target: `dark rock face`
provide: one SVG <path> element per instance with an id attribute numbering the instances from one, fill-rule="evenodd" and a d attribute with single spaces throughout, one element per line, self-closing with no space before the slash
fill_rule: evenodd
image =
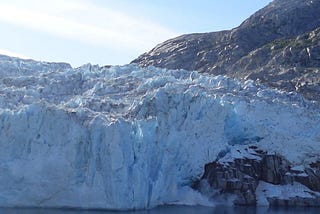
<path id="1" fill-rule="evenodd" d="M 314 30 L 290 39 L 279 39 L 265 45 L 251 52 L 237 61 L 231 68 L 231 70 L 237 70 L 237 73 L 229 73 L 228 75 L 238 78 L 247 79 L 252 79 L 262 83 L 266 83 L 270 86 L 289 91 L 295 91 L 304 95 L 307 99 L 316 100 L 320 100 L 320 27 Z"/>
<path id="2" fill-rule="evenodd" d="M 285 182 L 283 182 L 285 175 L 285 173 L 289 171 L 289 163 L 284 159 L 283 158 L 276 155 L 265 155 L 258 166 L 259 167 L 261 171 L 261 175 L 258 179 L 269 183 L 276 184 L 280 184 Z"/>
<path id="3" fill-rule="evenodd" d="M 261 181 L 275 185 L 282 185 L 293 184 L 294 181 L 302 184 L 310 189 L 310 197 L 302 197 L 298 195 L 293 198 L 285 199 L 278 197 L 271 197 L 267 198 L 270 206 L 320 206 L 320 195 L 315 194 L 313 191 L 320 192 L 320 176 L 319 172 L 320 166 L 319 162 L 311 164 L 303 169 L 298 170 L 292 167 L 290 163 L 284 158 L 278 155 L 258 154 L 257 152 L 257 158 L 237 158 L 230 162 L 224 162 L 216 161 L 205 165 L 204 173 L 200 181 L 194 187 L 201 192 L 215 192 L 215 194 L 211 195 L 212 198 L 218 198 L 224 195 L 231 194 L 235 195 L 236 199 L 232 202 L 236 205 L 257 205 L 257 199 L 256 190 L 259 183 Z M 207 183 L 210 186 L 202 186 L 203 182 Z"/>
<path id="4" fill-rule="evenodd" d="M 216 75 L 223 74 L 242 79 L 253 79 L 269 85 L 270 86 L 290 91 L 296 91 L 302 94 L 308 99 L 319 100 L 320 84 L 319 32 L 320 22 L 320 0 L 274 0 L 272 3 L 257 12 L 246 20 L 238 27 L 228 31 L 182 35 L 182 36 L 169 40 L 157 46 L 149 52 L 142 55 L 132 62 L 143 66 L 147 66 L 151 65 L 165 68 L 176 69 L 196 70 Z"/>
<path id="5" fill-rule="evenodd" d="M 202 179 L 206 179 L 209 184 L 211 188 L 219 190 L 219 194 L 230 193 L 236 194 L 237 198 L 234 204 L 243 205 L 255 205 L 256 202 L 255 191 L 258 185 L 258 183 L 255 178 L 248 175 L 239 169 L 241 168 L 243 169 L 245 168 L 251 172 L 247 164 L 243 165 L 237 165 L 235 162 L 228 166 L 217 162 L 213 162 L 205 166 L 205 172 Z"/>
<path id="6" fill-rule="evenodd" d="M 304 172 L 308 175 L 307 176 L 305 175 L 301 176 L 301 173 L 296 173 L 294 176 L 294 180 L 306 186 L 312 190 L 320 192 L 320 165 L 318 161 L 317 163 L 309 165 L 311 166 L 306 168 L 305 168 Z"/>

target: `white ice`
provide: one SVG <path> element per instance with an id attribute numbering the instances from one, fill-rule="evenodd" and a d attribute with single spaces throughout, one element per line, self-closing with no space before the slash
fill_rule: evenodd
<path id="1" fill-rule="evenodd" d="M 0 206 L 63 207 L 122 209 L 148 208 L 163 204 L 208 204 L 207 200 L 190 188 L 193 182 L 201 177 L 205 164 L 215 160 L 222 151 L 229 152 L 242 145 L 253 144 L 272 153 L 278 153 L 284 156 L 295 165 L 303 165 L 314 160 L 320 152 L 320 119 L 317 105 L 304 100 L 297 95 L 282 92 L 255 85 L 252 81 L 240 82 L 221 76 L 214 77 L 193 72 L 165 70 L 152 67 L 143 68 L 133 65 L 129 65 L 109 68 L 89 65 L 74 69 L 66 64 L 49 64 L 0 56 Z"/>

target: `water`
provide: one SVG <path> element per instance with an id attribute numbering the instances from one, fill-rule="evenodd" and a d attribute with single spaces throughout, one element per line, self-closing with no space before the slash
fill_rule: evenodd
<path id="1" fill-rule="evenodd" d="M 320 208 L 316 208 L 294 207 L 285 208 L 251 207 L 218 207 L 210 208 L 212 207 L 189 206 L 163 206 L 151 210 L 133 211 L 120 212 L 99 210 L 93 211 L 85 210 L 63 209 L 31 209 L 9 208 L 0 208 L 0 214 L 164 214 L 202 214 L 245 214 L 289 214 L 293 213 L 304 214 L 306 213 L 311 214 L 316 214 L 320 213 Z"/>

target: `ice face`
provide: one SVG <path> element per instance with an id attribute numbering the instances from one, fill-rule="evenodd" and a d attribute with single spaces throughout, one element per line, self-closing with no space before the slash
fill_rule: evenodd
<path id="1" fill-rule="evenodd" d="M 234 148 L 252 144 L 272 152 L 280 153 L 293 163 L 302 164 L 306 161 L 311 161 L 320 151 L 320 119 L 316 104 L 309 103 L 296 95 L 291 95 L 256 85 L 250 81 L 241 83 L 232 79 L 221 76 L 214 77 L 193 72 L 165 70 L 152 67 L 142 68 L 133 65 L 105 68 L 89 64 L 75 69 L 63 64 L 48 66 L 44 63 L 14 59 L 15 64 L 8 63 L 12 58 L 0 61 L 1 72 L 0 88 L 0 206 L 109 208 L 110 209 L 125 209 L 148 208 L 163 204 L 177 203 L 198 204 L 208 203 L 205 198 L 191 189 L 192 182 L 201 176 L 205 164 L 219 158 L 232 158 Z M 21 70 L 17 70 L 17 62 Z"/>

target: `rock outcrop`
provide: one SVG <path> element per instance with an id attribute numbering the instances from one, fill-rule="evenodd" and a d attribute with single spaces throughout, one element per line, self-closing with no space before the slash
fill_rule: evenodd
<path id="1" fill-rule="evenodd" d="M 288 185 L 293 185 L 297 183 L 305 189 L 304 193 L 308 195 L 298 193 L 291 195 L 282 196 L 280 193 L 276 196 L 265 196 L 269 206 L 320 206 L 320 185 L 319 162 L 313 163 L 305 167 L 303 166 L 293 167 L 291 163 L 282 156 L 275 154 L 268 154 L 259 150 L 254 146 L 248 148 L 250 153 L 256 156 L 256 158 L 236 158 L 231 161 L 223 161 L 218 160 L 205 165 L 204 173 L 200 181 L 195 184 L 194 188 L 208 195 L 218 201 L 231 195 L 235 196 L 233 199 L 233 205 L 259 205 L 259 196 L 268 190 L 265 189 L 259 192 L 258 187 L 261 182 L 271 185 L 271 188 L 277 188 Z"/>
<path id="2" fill-rule="evenodd" d="M 177 69 L 196 70 L 216 75 L 223 74 L 241 79 L 253 79 L 273 87 L 279 88 L 290 92 L 295 91 L 302 94 L 307 98 L 313 100 L 320 100 L 319 94 L 320 90 L 320 70 L 319 66 L 320 62 L 319 54 L 320 0 L 275 0 L 268 5 L 254 14 L 242 23 L 239 27 L 229 30 L 218 32 L 193 34 L 183 35 L 158 45 L 149 52 L 143 54 L 132 62 L 143 66 L 147 66 L 151 65 L 164 68 Z"/>

